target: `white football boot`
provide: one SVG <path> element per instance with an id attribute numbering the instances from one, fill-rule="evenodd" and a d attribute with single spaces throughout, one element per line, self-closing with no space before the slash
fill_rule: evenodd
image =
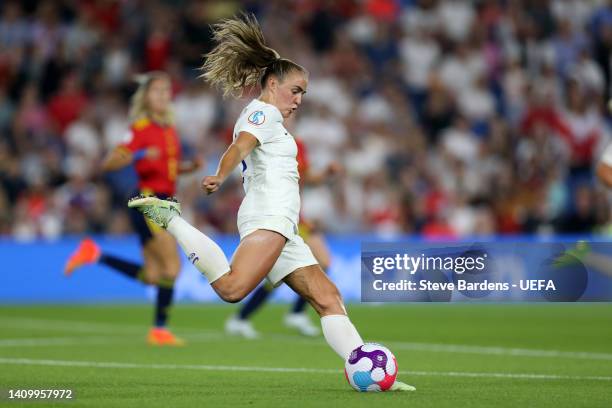
<path id="1" fill-rule="evenodd" d="M 260 337 L 259 333 L 256 331 L 249 320 L 244 320 L 240 319 L 236 316 L 232 316 L 226 321 L 225 328 L 226 333 L 230 335 L 239 336 L 248 339 L 256 339 Z"/>
<path id="2" fill-rule="evenodd" d="M 416 391 L 416 387 L 407 384 L 396 380 L 389 390 L 390 391 Z"/>
<path id="3" fill-rule="evenodd" d="M 132 198 L 128 202 L 128 207 L 137 209 L 145 215 L 149 219 L 157 225 L 165 229 L 174 216 L 181 214 L 181 206 L 176 199 L 162 199 L 152 196 L 140 196 Z"/>
<path id="4" fill-rule="evenodd" d="M 284 318 L 284 323 L 286 327 L 295 329 L 299 331 L 302 335 L 310 337 L 315 337 L 320 335 L 320 329 L 313 324 L 306 313 L 287 313 Z"/>

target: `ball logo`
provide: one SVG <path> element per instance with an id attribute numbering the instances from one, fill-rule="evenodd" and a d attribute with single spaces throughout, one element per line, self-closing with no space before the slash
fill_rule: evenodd
<path id="1" fill-rule="evenodd" d="M 254 111 L 248 118 L 248 122 L 254 125 L 260 125 L 264 123 L 265 121 L 265 114 L 261 111 Z"/>

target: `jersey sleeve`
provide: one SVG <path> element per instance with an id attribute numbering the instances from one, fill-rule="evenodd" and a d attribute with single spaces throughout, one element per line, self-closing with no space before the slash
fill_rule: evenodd
<path id="1" fill-rule="evenodd" d="M 139 150 L 143 147 L 142 142 L 141 132 L 139 132 L 133 128 L 130 128 L 125 134 L 119 146 L 128 150 L 133 153 Z"/>
<path id="2" fill-rule="evenodd" d="M 280 113 L 275 108 L 268 106 L 262 106 L 254 109 L 246 113 L 246 118 L 238 128 L 237 131 L 237 135 L 241 132 L 247 132 L 256 137 L 260 144 L 268 143 L 274 136 L 275 130 L 275 123 L 283 120 L 282 119 Z"/>
<path id="3" fill-rule="evenodd" d="M 601 162 L 606 165 L 612 167 L 612 143 L 611 143 L 606 146 L 606 147 L 601 157 Z"/>

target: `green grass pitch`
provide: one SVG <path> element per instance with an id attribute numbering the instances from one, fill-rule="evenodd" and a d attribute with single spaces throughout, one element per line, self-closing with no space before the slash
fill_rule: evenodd
<path id="1" fill-rule="evenodd" d="M 4 395 L 0 406 L 115 407 L 370 407 L 612 407 L 612 304 L 544 304 L 514 305 L 454 304 L 350 305 L 348 313 L 366 341 L 376 341 L 387 345 L 397 356 L 401 380 L 418 387 L 414 393 L 357 393 L 349 387 L 342 372 L 342 363 L 321 338 L 307 340 L 282 327 L 281 319 L 288 306 L 271 304 L 254 317 L 254 323 L 264 336 L 260 340 L 250 341 L 226 336 L 222 331 L 224 320 L 237 308 L 231 305 L 181 304 L 173 311 L 172 326 L 189 344 L 181 348 L 155 348 L 147 346 L 144 341 L 152 311 L 148 305 L 93 306 L 0 306 L 0 386 Z M 6 390 L 12 388 L 35 388 L 74 389 L 74 401 L 19 402 L 6 400 Z"/>

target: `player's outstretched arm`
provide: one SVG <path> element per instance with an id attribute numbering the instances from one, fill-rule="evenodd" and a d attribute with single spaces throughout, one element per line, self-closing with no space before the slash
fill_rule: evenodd
<path id="1" fill-rule="evenodd" d="M 178 170 L 179 174 L 188 174 L 196 171 L 202 167 L 204 162 L 201 158 L 196 158 L 191 160 L 181 161 L 179 164 Z"/>
<path id="2" fill-rule="evenodd" d="M 301 177 L 304 183 L 308 185 L 319 185 L 327 181 L 329 178 L 343 173 L 344 169 L 342 165 L 338 162 L 333 162 L 331 163 L 324 169 L 322 171 L 316 172 L 309 170 L 303 175 Z"/>
<path id="3" fill-rule="evenodd" d="M 159 155 L 159 151 L 157 148 L 153 147 L 146 148 L 133 152 L 122 146 L 117 146 L 103 160 L 101 168 L 105 172 L 117 170 L 129 165 L 134 161 L 142 159 L 156 159 Z"/>
<path id="4" fill-rule="evenodd" d="M 131 151 L 123 147 L 116 147 L 106 156 L 102 163 L 102 170 L 106 172 L 110 171 L 114 171 L 129 165 L 131 164 L 134 158 Z"/>
<path id="5" fill-rule="evenodd" d="M 247 132 L 240 132 L 239 136 L 236 139 L 229 147 L 223 155 L 219 164 L 216 175 L 212 176 L 206 176 L 202 182 L 202 189 L 208 194 L 216 192 L 225 180 L 234 169 L 244 158 L 248 156 L 257 145 L 258 141 L 256 137 Z"/>

